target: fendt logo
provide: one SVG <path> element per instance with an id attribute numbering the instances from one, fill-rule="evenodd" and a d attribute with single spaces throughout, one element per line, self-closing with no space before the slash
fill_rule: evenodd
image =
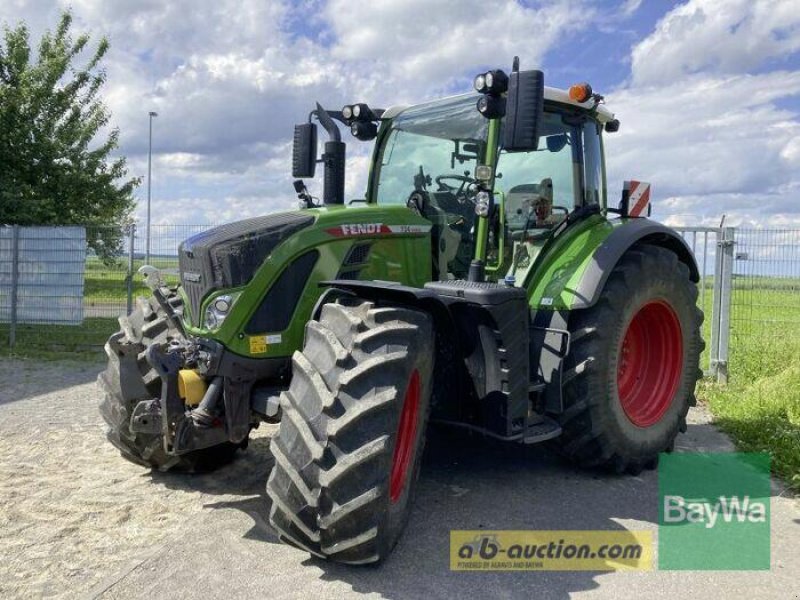
<path id="1" fill-rule="evenodd" d="M 344 224 L 324 230 L 329 234 L 336 237 L 354 237 L 374 235 L 418 235 L 428 233 L 431 229 L 432 225 L 389 225 L 382 223 L 357 223 L 353 224 Z"/>
<path id="2" fill-rule="evenodd" d="M 384 227 L 383 223 L 365 223 L 361 224 L 343 224 L 341 228 L 343 235 L 367 235 L 379 233 L 390 233 L 389 229 Z"/>
<path id="3" fill-rule="evenodd" d="M 388 234 L 392 233 L 391 229 L 382 223 L 357 223 L 355 224 L 343 224 L 337 227 L 332 228 L 325 230 L 330 234 L 339 237 L 345 237 L 380 234 Z"/>
<path id="4" fill-rule="evenodd" d="M 757 501 L 751 501 L 749 496 L 740 497 L 734 496 L 730 497 L 720 496 L 717 503 L 688 501 L 681 496 L 666 495 L 663 499 L 663 509 L 664 523 L 703 523 L 706 528 L 713 528 L 721 517 L 723 523 L 766 523 L 767 511 L 765 503 Z"/>

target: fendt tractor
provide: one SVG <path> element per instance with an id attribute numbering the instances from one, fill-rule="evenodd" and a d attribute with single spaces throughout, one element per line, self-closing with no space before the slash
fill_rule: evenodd
<path id="1" fill-rule="evenodd" d="M 603 134 L 618 131 L 619 122 L 587 83 L 564 90 L 545 87 L 541 70 L 519 71 L 517 58 L 510 73 L 493 69 L 474 78 L 475 92 L 416 105 L 379 109 L 360 103 L 329 111 L 318 105 L 294 131 L 293 170 L 300 208 L 220 226 L 185 240 L 179 247 L 180 287 L 168 288 L 156 268 L 141 268 L 153 296 L 142 300 L 107 343 L 108 367 L 100 376 L 109 439 L 127 459 L 154 469 L 206 470 L 231 460 L 260 422 L 280 423 L 269 445 L 275 463 L 267 483 L 271 523 L 284 541 L 317 556 L 352 564 L 379 562 L 390 554 L 408 518 L 429 421 L 457 427 L 510 443 L 546 443 L 579 465 L 633 473 L 652 467 L 684 429 L 700 368 L 702 313 L 696 308 L 698 269 L 689 247 L 673 230 L 650 219 L 649 185 L 627 181 L 618 204 L 608 207 Z M 345 147 L 337 121 L 361 141 L 375 140 L 365 199 L 344 201 Z M 321 203 L 301 180 L 314 176 L 317 163 L 325 165 Z M 318 123 L 329 135 L 318 158 Z"/>

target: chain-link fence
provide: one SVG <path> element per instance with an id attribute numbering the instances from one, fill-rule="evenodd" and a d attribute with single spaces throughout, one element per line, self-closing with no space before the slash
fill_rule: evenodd
<path id="1" fill-rule="evenodd" d="M 731 311 L 730 333 L 731 337 L 731 370 L 733 374 L 746 380 L 757 375 L 764 377 L 780 372 L 793 357 L 800 333 L 800 230 L 778 230 L 736 229 L 733 248 Z"/>
<path id="2" fill-rule="evenodd" d="M 719 341 L 716 335 L 719 329 L 719 311 L 714 308 L 715 300 L 719 295 L 722 280 L 716 276 L 717 268 L 718 246 L 721 240 L 722 231 L 716 228 L 700 227 L 683 227 L 677 229 L 693 252 L 697 262 L 700 277 L 699 288 L 698 305 L 704 313 L 703 336 L 706 341 L 706 347 L 701 359 L 701 366 L 705 374 L 716 376 L 719 363 Z"/>

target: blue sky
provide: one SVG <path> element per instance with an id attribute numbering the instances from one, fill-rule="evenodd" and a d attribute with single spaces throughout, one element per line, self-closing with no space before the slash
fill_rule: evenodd
<path id="1" fill-rule="evenodd" d="M 146 174 L 147 112 L 155 109 L 153 200 L 154 223 L 216 223 L 294 206 L 289 162 L 292 124 L 303 120 L 316 99 L 333 108 L 357 100 L 379 105 L 412 102 L 469 89 L 471 77 L 485 67 L 508 67 L 514 53 L 521 56 L 523 68 L 543 68 L 548 84 L 560 87 L 588 79 L 622 121 L 622 131 L 607 139 L 610 197 L 615 198 L 625 178 L 652 181 L 656 216 L 672 224 L 717 223 L 724 212 L 732 224 L 800 227 L 800 11 L 795 0 L 604 0 L 515 1 L 511 0 L 308 0 L 297 2 L 253 0 L 141 0 L 134 2 L 99 0 L 5 0 L 0 6 L 0 22 L 27 21 L 34 36 L 57 22 L 59 11 L 71 5 L 78 28 L 110 39 L 105 95 L 133 175 Z M 350 144 L 347 193 L 354 197 L 363 194 L 369 146 Z"/>

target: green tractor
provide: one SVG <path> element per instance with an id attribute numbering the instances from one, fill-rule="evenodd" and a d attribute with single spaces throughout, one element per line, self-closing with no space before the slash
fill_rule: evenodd
<path id="1" fill-rule="evenodd" d="M 566 91 L 545 87 L 541 71 L 520 71 L 516 58 L 510 74 L 496 69 L 475 77 L 475 92 L 416 105 L 377 109 L 358 103 L 333 112 L 316 105 L 307 122 L 295 127 L 293 166 L 294 177 L 313 177 L 318 161 L 325 165 L 322 203 L 297 180 L 300 209 L 225 225 L 187 239 L 179 248 L 180 288 L 167 288 L 154 268 L 143 268 L 152 297 L 139 303 L 107 343 L 108 367 L 98 378 L 106 396 L 100 408 L 109 426 L 108 437 L 126 458 L 154 469 L 211 469 L 231 460 L 260 422 L 281 422 L 270 446 L 276 463 L 267 482 L 271 522 L 284 541 L 319 556 L 351 565 L 381 561 L 391 552 L 408 518 L 428 424 L 434 421 L 519 445 L 545 442 L 579 465 L 633 473 L 655 466 L 660 452 L 671 451 L 677 434 L 684 431 L 700 369 L 702 313 L 696 308 L 698 270 L 690 249 L 674 231 L 649 219 L 648 184 L 627 182 L 618 207 L 608 208 L 602 132 L 615 132 L 620 124 L 586 83 Z M 360 140 L 376 140 L 365 199 L 344 203 L 345 147 L 336 120 Z M 318 158 L 317 121 L 329 135 Z"/>

